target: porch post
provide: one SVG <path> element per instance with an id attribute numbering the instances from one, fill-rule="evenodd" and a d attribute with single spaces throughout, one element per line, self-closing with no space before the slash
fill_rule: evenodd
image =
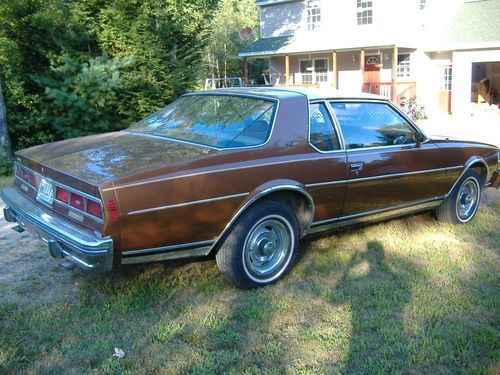
<path id="1" fill-rule="evenodd" d="M 289 85 L 290 68 L 289 59 L 289 55 L 286 55 L 285 58 L 285 84 L 288 85 Z"/>
<path id="2" fill-rule="evenodd" d="M 398 52 L 398 47 L 394 45 L 393 53 L 392 70 L 391 95 L 391 99 L 394 103 L 398 103 L 397 86 L 397 72 Z"/>
<path id="3" fill-rule="evenodd" d="M 360 58 L 359 65 L 361 73 L 361 83 L 362 81 L 361 91 L 363 91 L 364 87 L 364 80 L 365 62 L 365 53 L 364 49 L 361 49 L 360 52 Z"/>
<path id="4" fill-rule="evenodd" d="M 244 85 L 247 86 L 248 86 L 248 59 L 246 58 L 244 58 Z"/>
<path id="5" fill-rule="evenodd" d="M 337 67 L 337 55 L 336 51 L 333 51 L 332 54 L 332 86 L 334 89 L 338 89 Z"/>

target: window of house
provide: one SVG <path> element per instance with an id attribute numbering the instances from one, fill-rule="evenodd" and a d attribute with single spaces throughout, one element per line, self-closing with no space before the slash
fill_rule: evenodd
<path id="1" fill-rule="evenodd" d="M 317 149 L 321 151 L 331 151 L 340 149 L 338 138 L 333 123 L 324 103 L 315 103 L 310 105 L 310 124 L 309 135 L 310 143 Z"/>
<path id="2" fill-rule="evenodd" d="M 331 102 L 332 107 L 339 122 L 343 134 L 347 149 L 352 149 L 409 144 L 415 143 L 416 137 L 416 133 L 409 123 L 390 106 L 383 103 L 353 102 Z"/>
<path id="3" fill-rule="evenodd" d="M 451 91 L 452 87 L 452 67 L 450 66 L 446 66 L 442 68 L 441 83 L 441 90 Z"/>
<path id="4" fill-rule="evenodd" d="M 328 59 L 318 59 L 300 60 L 300 71 L 302 79 L 302 84 L 308 84 L 324 82 L 328 82 Z"/>
<path id="5" fill-rule="evenodd" d="M 410 56 L 409 54 L 406 54 L 402 55 L 398 55 L 397 72 L 397 77 L 400 78 L 409 78 L 411 75 L 411 71 Z"/>
<path id="6" fill-rule="evenodd" d="M 357 0 L 357 24 L 360 25 L 372 24 L 373 22 L 373 10 L 372 1 Z"/>
<path id="7" fill-rule="evenodd" d="M 307 14 L 308 30 L 312 31 L 318 29 L 320 25 L 321 21 L 321 11 L 320 4 L 319 0 L 312 0 L 314 1 L 309 1 L 307 4 Z"/>
<path id="8" fill-rule="evenodd" d="M 419 0 L 419 9 L 421 10 L 425 9 L 426 5 L 426 0 Z"/>

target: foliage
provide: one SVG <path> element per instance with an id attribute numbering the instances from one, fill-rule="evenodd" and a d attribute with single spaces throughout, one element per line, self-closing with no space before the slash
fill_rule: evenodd
<path id="1" fill-rule="evenodd" d="M 14 149 L 58 139 L 118 129 L 163 106 L 185 92 L 200 86 L 204 72 L 204 51 L 206 32 L 210 25 L 211 15 L 217 4 L 217 0 L 197 0 L 186 2 L 171 0 L 86 0 L 3 0 L 0 4 L 0 77 L 5 84 L 4 90 L 9 126 Z"/>
<path id="2" fill-rule="evenodd" d="M 238 55 L 238 51 L 248 44 L 256 40 L 259 34 L 259 25 L 258 8 L 254 0 L 221 0 L 210 26 L 210 33 L 208 36 L 208 43 L 206 47 L 206 56 L 209 76 L 217 78 L 226 77 L 240 77 L 244 75 L 243 60 Z M 262 68 L 262 61 L 250 60 L 250 78 L 257 79 L 260 75 Z M 244 27 L 250 27 L 253 31 L 251 40 L 246 42 L 239 39 L 239 30 Z"/>
<path id="3" fill-rule="evenodd" d="M 424 106 L 418 103 L 417 98 L 414 96 L 409 98 L 403 97 L 400 98 L 400 106 L 405 114 L 411 119 L 415 121 L 423 119 L 427 119 L 427 115 Z"/>

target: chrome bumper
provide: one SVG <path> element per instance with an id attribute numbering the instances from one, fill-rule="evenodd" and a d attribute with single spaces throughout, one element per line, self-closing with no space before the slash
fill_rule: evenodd
<path id="1" fill-rule="evenodd" d="M 69 221 L 62 219 L 56 214 L 36 204 L 15 188 L 9 187 L 0 191 L 0 196 L 7 206 L 4 210 L 4 216 L 7 222 L 17 222 L 22 229 L 37 233 L 48 246 L 50 255 L 56 258 L 65 258 L 83 269 L 99 271 L 111 270 L 113 265 L 113 239 L 105 239 L 97 237 L 92 230 L 78 227 Z"/>

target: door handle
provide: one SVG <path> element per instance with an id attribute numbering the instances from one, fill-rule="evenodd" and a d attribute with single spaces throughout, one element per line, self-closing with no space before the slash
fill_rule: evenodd
<path id="1" fill-rule="evenodd" d="M 364 163 L 360 162 L 356 162 L 358 163 L 350 163 L 350 167 L 351 171 L 358 175 L 359 173 L 362 169 L 364 165 Z"/>

